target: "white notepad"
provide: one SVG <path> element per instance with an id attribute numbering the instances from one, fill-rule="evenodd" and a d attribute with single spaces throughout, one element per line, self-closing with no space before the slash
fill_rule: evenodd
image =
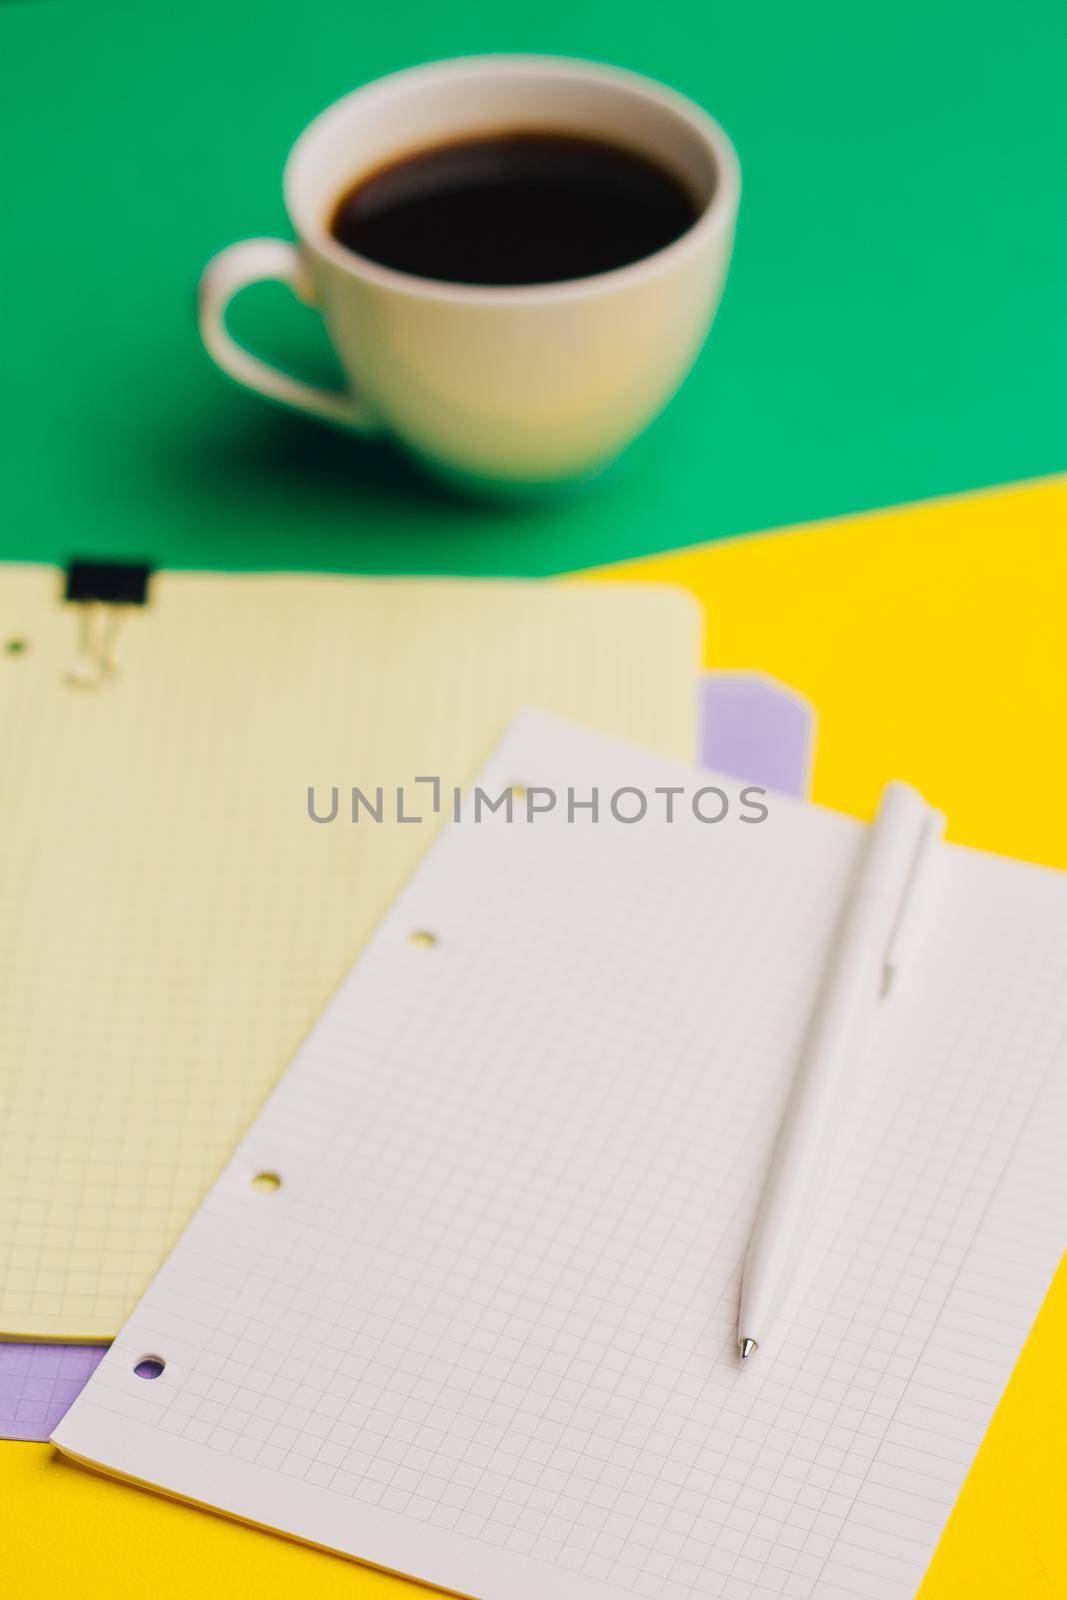
<path id="1" fill-rule="evenodd" d="M 1067 1232 L 1062 1153 L 1067 1135 L 1067 884 L 1062 875 L 945 845 L 938 855 L 923 955 L 880 1011 L 808 1252 L 770 1348 L 740 1368 L 734 1347 L 740 1263 L 813 992 L 864 833 L 860 823 L 774 796 L 766 822 L 741 822 L 736 785 L 722 823 L 695 821 L 689 799 L 706 777 L 540 716 L 527 716 L 495 752 L 482 786 L 552 786 L 564 797 L 551 816 L 509 826 L 501 814 L 449 827 L 404 890 L 54 1438 L 65 1452 L 110 1471 L 480 1600 L 779 1600 L 900 1600 L 913 1594 L 1053 1273 Z M 623 824 L 604 816 L 607 796 L 624 785 L 650 796 L 648 820 Z M 601 820 L 565 817 L 568 785 L 584 798 L 600 786 Z M 670 827 L 661 818 L 670 786 L 683 788 Z M 134 1370 L 149 1355 L 166 1363 L 154 1382 Z M 281 1177 L 273 1192 L 252 1185 L 259 1172 Z"/>

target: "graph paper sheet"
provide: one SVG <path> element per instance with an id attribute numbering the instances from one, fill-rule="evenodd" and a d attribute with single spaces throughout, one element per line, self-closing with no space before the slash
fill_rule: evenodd
<path id="1" fill-rule="evenodd" d="M 925 954 L 880 1011 L 813 1237 L 773 1341 L 742 1369 L 734 1351 L 739 1268 L 812 995 L 863 835 L 862 824 L 777 796 L 765 823 L 701 825 L 679 801 L 674 825 L 547 821 L 508 826 L 502 815 L 449 828 L 396 902 L 54 1438 L 63 1451 L 108 1470 L 479 1600 L 902 1599 L 913 1594 L 1050 1279 L 1065 1237 L 1067 885 L 1059 874 L 945 846 L 938 857 Z M 489 762 L 484 786 L 689 788 L 708 779 L 545 719 L 523 718 Z M 166 1363 L 154 1382 L 135 1375 L 147 1355 Z M 268 1193 L 251 1181 L 269 1171 L 282 1181 Z"/>
<path id="2" fill-rule="evenodd" d="M 806 704 L 787 688 L 760 674 L 706 673 L 699 686 L 699 757 L 702 764 L 784 793 L 804 796 L 808 791 L 814 733 L 814 720 Z M 0 1340 L 0 1437 L 47 1441 L 100 1359 L 101 1351 L 84 1345 L 6 1343 Z"/>
<path id="3" fill-rule="evenodd" d="M 633 599 L 614 587 L 163 573 L 154 579 L 147 609 L 130 611 L 118 635 L 119 674 L 99 690 L 73 689 L 62 678 L 75 649 L 76 623 L 53 568 L 0 567 L 0 639 L 24 646 L 0 652 L 0 881 L 0 1334 L 63 1340 L 112 1337 L 425 846 L 433 828 L 431 785 L 412 785 L 417 774 L 465 783 L 518 707 L 534 703 L 689 759 L 695 736 L 699 612 L 682 592 L 652 587 Z M 384 790 L 383 824 L 349 821 L 349 786 Z M 309 784 L 328 816 L 332 785 L 339 788 L 339 820 L 319 827 L 306 814 Z M 420 825 L 398 825 L 388 803 L 401 783 Z"/>

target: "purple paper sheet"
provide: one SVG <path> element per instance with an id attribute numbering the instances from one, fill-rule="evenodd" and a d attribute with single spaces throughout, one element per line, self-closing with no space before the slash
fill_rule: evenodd
<path id="1" fill-rule="evenodd" d="M 703 681 L 698 742 L 701 763 L 716 770 L 776 792 L 802 798 L 809 793 L 809 778 L 815 719 L 813 709 L 798 693 L 760 673 L 709 673 Z"/>
<path id="2" fill-rule="evenodd" d="M 19 1343 L 0 1343 L 0 1438 L 46 1441 L 103 1356 L 105 1350 L 98 1346 Z"/>
<path id="3" fill-rule="evenodd" d="M 698 744 L 700 763 L 728 776 L 800 798 L 807 794 L 814 715 L 807 703 L 793 691 L 758 673 L 708 673 L 701 686 Z M 46 1441 L 102 1357 L 103 1349 L 97 1346 L 0 1342 L 0 1438 Z"/>

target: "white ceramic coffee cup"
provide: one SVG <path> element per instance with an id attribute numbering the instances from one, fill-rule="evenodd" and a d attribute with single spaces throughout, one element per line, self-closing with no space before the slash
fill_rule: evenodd
<path id="1" fill-rule="evenodd" d="M 285 167 L 284 194 L 299 243 L 257 238 L 232 245 L 212 260 L 200 280 L 199 317 L 203 342 L 219 366 L 236 380 L 279 402 L 358 433 L 388 432 L 432 467 L 476 484 L 537 486 L 577 480 L 605 466 L 651 421 L 678 387 L 703 343 L 718 304 L 729 262 L 740 189 L 738 158 L 722 129 L 694 103 L 648 79 L 607 66 L 555 58 L 504 56 L 453 60 L 403 71 L 357 90 L 323 112 L 298 139 Z M 467 286 L 416 277 L 381 266 L 341 246 L 329 233 L 330 212 L 343 191 L 364 173 L 435 142 L 510 129 L 563 131 L 603 137 L 649 156 L 679 176 L 701 207 L 696 222 L 673 244 L 634 264 L 574 281 L 518 287 Z M 316 388 L 281 372 L 236 344 L 224 325 L 226 305 L 241 288 L 264 278 L 282 280 L 303 300 L 320 309 L 349 384 L 342 392 Z"/>

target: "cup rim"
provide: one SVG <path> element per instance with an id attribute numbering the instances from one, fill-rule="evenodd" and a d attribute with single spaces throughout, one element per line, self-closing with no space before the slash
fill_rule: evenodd
<path id="1" fill-rule="evenodd" d="M 740 164 L 732 142 L 719 123 L 691 99 L 642 74 L 598 62 L 569 57 L 525 54 L 491 54 L 450 58 L 403 69 L 372 80 L 330 104 L 307 125 L 291 149 L 283 171 L 283 192 L 288 215 L 301 241 L 345 273 L 415 299 L 511 307 L 579 299 L 639 282 L 668 270 L 699 251 L 710 240 L 732 229 L 741 191 Z M 552 74 L 573 81 L 613 85 L 669 111 L 700 136 L 711 151 L 717 174 L 716 188 L 700 215 L 678 239 L 640 260 L 583 278 L 529 285 L 469 285 L 415 275 L 382 265 L 334 241 L 323 218 L 302 216 L 297 187 L 299 167 L 319 137 L 346 114 L 353 100 L 388 96 L 425 80 L 473 79 L 503 74 L 519 76 Z"/>

